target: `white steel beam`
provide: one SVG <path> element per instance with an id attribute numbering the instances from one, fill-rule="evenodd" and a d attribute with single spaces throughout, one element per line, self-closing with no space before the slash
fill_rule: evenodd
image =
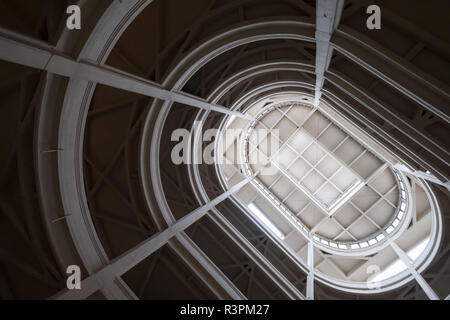
<path id="1" fill-rule="evenodd" d="M 231 239 L 235 242 L 262 271 L 291 299 L 296 300 L 303 300 L 304 298 L 303 294 L 275 267 L 271 263 L 257 248 L 253 245 L 224 217 L 220 211 L 214 209 L 211 216 L 212 220 L 229 235 Z"/>
<path id="2" fill-rule="evenodd" d="M 419 273 L 415 268 L 412 261 L 411 260 L 408 256 L 395 242 L 391 242 L 391 246 L 396 253 L 399 257 L 405 264 L 411 273 L 418 283 L 430 300 L 440 300 L 439 297 L 434 291 L 431 287 Z"/>
<path id="3" fill-rule="evenodd" d="M 330 43 L 331 36 L 334 30 L 338 25 L 343 9 L 344 0 L 318 0 L 316 8 L 316 29 L 315 33 L 316 45 L 316 53 L 315 72 L 316 76 L 315 97 L 314 105 L 318 107 L 324 80 L 324 75 L 329 66 L 331 59 L 333 49 Z"/>
<path id="4" fill-rule="evenodd" d="M 96 291 L 107 286 L 112 282 L 116 282 L 119 277 L 166 244 L 170 239 L 179 234 L 206 215 L 211 209 L 247 184 L 251 179 L 245 179 L 235 185 L 226 192 L 217 197 L 206 204 L 196 209 L 177 221 L 166 229 L 154 235 L 110 262 L 107 266 L 103 267 L 102 269 L 82 280 L 80 290 L 70 290 L 66 289 L 56 294 L 52 299 L 85 299 Z"/>
<path id="5" fill-rule="evenodd" d="M 309 271 L 308 276 L 307 274 L 306 295 L 306 299 L 309 300 L 314 300 L 314 247 L 312 241 L 309 241 L 308 244 L 307 260 Z"/>
<path id="6" fill-rule="evenodd" d="M 247 300 L 245 296 L 236 286 L 219 268 L 216 264 L 212 263 L 206 254 L 194 243 L 190 237 L 185 234 L 179 234 L 175 237 L 177 241 L 170 240 L 169 244 L 174 251 L 176 251 L 180 258 L 188 264 L 191 269 L 220 300 L 228 299 L 239 300 Z"/>
<path id="7" fill-rule="evenodd" d="M 418 170 L 412 170 L 408 168 L 404 165 L 399 163 L 397 163 L 394 167 L 399 170 L 412 175 L 416 176 L 417 178 L 421 178 L 436 184 L 443 186 L 449 191 L 450 191 L 450 181 L 445 182 L 445 183 L 440 180 L 431 173 Z"/>
<path id="8" fill-rule="evenodd" d="M 225 107 L 209 103 L 204 99 L 179 91 L 168 91 L 158 84 L 144 78 L 130 74 L 120 70 L 86 61 L 76 61 L 44 43 L 13 33 L 0 27 L 0 60 L 4 60 L 10 62 L 42 70 L 62 76 L 89 81 L 152 97 L 163 100 L 176 102 L 202 109 L 231 115 L 250 120 L 254 118 L 236 111 L 232 111 Z"/>
<path id="9" fill-rule="evenodd" d="M 136 295 L 129 287 L 122 278 L 118 277 L 113 281 L 108 283 L 104 285 L 102 289 L 102 293 L 109 299 L 120 300 L 139 300 L 139 299 Z"/>

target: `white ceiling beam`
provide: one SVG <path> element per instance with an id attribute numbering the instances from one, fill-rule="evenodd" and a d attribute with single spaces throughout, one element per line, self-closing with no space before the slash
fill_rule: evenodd
<path id="1" fill-rule="evenodd" d="M 307 255 L 307 260 L 309 271 L 308 276 L 307 274 L 306 295 L 306 299 L 309 300 L 314 300 L 314 247 L 312 241 L 309 241 L 307 246 L 308 250 Z"/>
<path id="2" fill-rule="evenodd" d="M 434 291 L 431 287 L 419 273 L 415 268 L 413 263 L 406 253 L 394 242 L 392 240 L 391 245 L 391 246 L 398 256 L 405 264 L 410 272 L 423 290 L 430 300 L 440 300 L 439 297 Z"/>
<path id="3" fill-rule="evenodd" d="M 449 191 L 450 191 L 450 181 L 444 182 L 443 182 L 431 173 L 418 170 L 413 170 L 400 163 L 398 163 L 394 165 L 395 168 L 401 171 L 412 175 L 418 178 L 421 178 L 436 184 L 443 186 Z"/>
<path id="4" fill-rule="evenodd" d="M 114 281 L 107 283 L 101 290 L 104 295 L 109 299 L 120 300 L 139 300 L 139 299 L 135 293 L 129 287 L 121 277 L 117 277 Z"/>
<path id="5" fill-rule="evenodd" d="M 110 263 L 98 271 L 81 281 L 81 290 L 71 290 L 65 289 L 53 296 L 52 299 L 74 299 L 78 300 L 85 299 L 98 290 L 110 285 L 112 282 L 116 282 L 119 277 L 166 244 L 171 239 L 185 230 L 204 216 L 214 207 L 247 184 L 251 179 L 245 179 L 235 185 L 226 192 L 217 197 L 206 204 L 194 210 L 164 230 L 154 235 L 110 262 Z"/>
<path id="6" fill-rule="evenodd" d="M 254 118 L 236 111 L 231 110 L 222 106 L 212 104 L 201 98 L 179 91 L 168 91 L 158 84 L 147 79 L 113 68 L 104 65 L 100 65 L 86 61 L 76 61 L 44 43 L 13 33 L 0 27 L 0 60 L 6 61 L 42 70 L 62 76 L 89 81 L 144 95 L 163 100 L 176 102 L 205 110 L 218 112 L 250 120 Z"/>
<path id="7" fill-rule="evenodd" d="M 318 107 L 324 80 L 324 75 L 329 66 L 331 59 L 333 49 L 330 43 L 331 36 L 334 30 L 338 25 L 343 9 L 344 0 L 318 0 L 316 7 L 316 29 L 315 33 L 316 45 L 316 53 L 315 72 L 316 76 L 315 97 L 314 105 Z"/>
<path id="8" fill-rule="evenodd" d="M 61 109 L 54 98 L 55 90 L 58 92 L 62 78 L 47 72 L 45 89 L 39 107 L 41 111 L 37 121 L 39 122 L 35 154 L 38 160 L 37 165 L 41 192 L 40 196 L 44 210 L 49 238 L 60 239 L 61 224 L 53 223 L 58 219 L 65 219 L 70 234 L 65 241 L 53 241 L 53 250 L 57 256 L 60 265 L 83 264 L 88 274 L 94 273 L 108 263 L 109 259 L 95 231 L 91 217 L 86 210 L 87 206 L 84 189 L 80 191 L 78 181 L 79 175 L 77 160 L 81 160 L 81 154 L 77 144 L 79 136 L 74 124 L 78 122 L 79 111 L 85 97 L 89 102 L 92 95 L 88 81 L 69 81 L 67 88 L 60 88 L 71 96 L 66 106 L 62 108 L 64 115 L 61 119 L 52 117 L 53 111 Z M 34 59 L 45 56 L 45 51 L 51 54 L 55 52 L 79 52 L 74 46 L 79 39 L 80 57 L 86 60 L 103 63 L 127 27 L 140 12 L 149 4 L 152 0 L 131 0 L 121 3 L 115 0 L 106 8 L 99 8 L 90 1 L 79 1 L 84 14 L 100 15 L 93 29 L 85 28 L 76 32 L 64 28 L 55 46 L 8 30 L 0 28 L 0 38 L 5 38 L 11 43 L 15 41 L 17 45 L 26 44 L 38 53 L 36 57 L 32 54 L 29 58 L 23 57 L 19 60 L 15 55 L 21 52 L 2 47 L 0 55 L 7 55 L 9 59 L 18 59 L 17 63 L 21 63 L 33 67 L 46 67 Z M 119 278 L 103 287 L 101 291 L 107 299 L 136 299 L 134 293 Z M 55 131 L 61 121 L 63 129 L 60 131 L 62 140 L 54 145 Z M 55 150 L 58 161 L 64 159 L 55 168 L 55 158 L 44 155 L 47 150 Z M 71 258 L 75 247 L 81 260 Z M 64 168 L 60 171 L 65 173 L 58 178 L 58 169 L 62 164 Z M 55 219 L 55 213 L 59 217 L 63 211 L 63 217 Z M 55 193 L 61 194 L 61 198 L 56 199 Z"/>

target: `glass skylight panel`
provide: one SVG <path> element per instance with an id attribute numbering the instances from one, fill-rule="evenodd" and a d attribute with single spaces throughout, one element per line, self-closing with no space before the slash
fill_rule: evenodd
<path id="1" fill-rule="evenodd" d="M 295 136 L 289 143 L 298 153 L 302 153 L 306 148 L 308 146 L 312 143 L 313 139 L 313 138 L 308 135 L 304 130 L 299 130 Z"/>
<path id="2" fill-rule="evenodd" d="M 284 235 L 266 216 L 254 203 L 249 203 L 248 207 L 258 220 L 277 236 L 281 239 L 283 240 L 285 236 Z"/>
<path id="3" fill-rule="evenodd" d="M 370 245 L 366 242 L 361 242 L 360 245 L 361 248 L 365 248 L 369 246 Z"/>
<path id="4" fill-rule="evenodd" d="M 380 234 L 375 238 L 379 241 L 380 241 L 386 237 L 382 234 Z"/>
<path id="5" fill-rule="evenodd" d="M 406 209 L 406 204 L 403 200 L 401 204 L 400 210 L 403 211 Z"/>
<path id="6" fill-rule="evenodd" d="M 400 220 L 398 219 L 399 218 L 395 219 L 393 223 L 392 224 L 392 225 L 394 228 L 397 227 L 398 223 L 399 225 Z"/>
<path id="7" fill-rule="evenodd" d="M 340 207 L 344 202 L 344 197 L 354 189 L 351 187 L 355 185 L 360 186 L 361 181 L 352 171 L 347 169 L 345 165 L 335 159 L 335 155 L 329 150 L 318 142 L 316 138 L 311 135 L 311 132 L 301 128 L 287 144 L 291 148 L 297 153 L 297 160 L 292 162 L 293 158 L 291 156 L 287 159 L 281 161 L 289 173 L 284 172 L 284 174 L 290 175 L 296 178 L 300 183 L 304 192 L 308 189 L 306 193 L 311 197 L 314 202 L 319 205 L 327 212 Z M 336 166 L 321 165 L 323 161 L 333 162 Z M 284 155 L 287 145 L 280 153 L 283 159 L 288 157 Z M 317 116 L 326 119 L 318 112 L 316 112 Z M 335 172 L 339 172 L 338 176 Z"/>

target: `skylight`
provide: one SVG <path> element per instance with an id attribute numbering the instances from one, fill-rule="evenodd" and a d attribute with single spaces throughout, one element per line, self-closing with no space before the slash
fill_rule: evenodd
<path id="1" fill-rule="evenodd" d="M 284 174 L 317 204 L 330 214 L 337 210 L 344 203 L 346 199 L 350 198 L 361 189 L 364 184 L 351 170 L 346 169 L 344 164 L 332 150 L 327 149 L 324 145 L 320 143 L 320 138 L 324 135 L 323 133 L 315 135 L 303 127 L 296 130 L 298 132 L 285 142 L 285 146 L 279 151 L 278 156 L 279 161 L 275 164 L 283 174 Z M 330 122 L 321 132 L 326 132 L 331 131 L 333 135 L 335 130 L 339 130 Z M 314 122 L 316 113 L 305 123 Z M 291 155 L 295 157 L 291 159 Z"/>
<path id="2" fill-rule="evenodd" d="M 406 190 L 401 178 L 396 171 L 391 169 L 330 119 L 312 107 L 293 102 L 285 102 L 267 107 L 255 115 L 255 120 L 250 123 L 242 140 L 243 173 L 249 176 L 261 165 L 258 161 L 250 162 L 263 154 L 275 170 L 272 174 L 274 179 L 266 178 L 267 184 L 255 179 L 254 184 L 264 197 L 288 219 L 297 224 L 299 232 L 309 232 L 310 228 L 305 226 L 305 221 L 312 210 L 316 207 L 331 218 L 330 223 L 324 223 L 312 232 L 318 234 L 317 243 L 334 249 L 357 250 L 375 246 L 399 227 L 406 214 Z M 356 210 L 369 218 L 357 220 L 346 232 L 355 233 L 356 226 L 371 229 L 374 224 L 378 231 L 364 236 L 351 236 L 357 243 L 336 237 L 330 240 L 322 236 L 325 228 L 343 229 L 341 222 L 336 220 L 335 216 L 345 219 L 353 219 L 352 210 Z M 258 136 L 253 130 L 257 126 L 269 131 L 278 130 L 279 135 L 275 135 L 281 147 L 274 149 L 266 145 L 268 140 Z M 371 222 L 377 210 L 397 215 L 389 226 Z M 396 184 L 398 184 L 401 200 L 397 207 L 394 203 Z M 299 202 L 311 200 L 311 205 L 299 207 Z M 381 187 L 380 180 L 386 180 L 387 188 Z M 390 179 L 395 174 L 397 180 Z M 345 207 L 344 213 L 338 211 Z M 279 198 L 280 193 L 285 196 Z"/>
<path id="3" fill-rule="evenodd" d="M 273 233 L 282 240 L 283 240 L 285 236 L 284 235 L 266 216 L 254 203 L 249 203 L 248 207 L 258 220 L 265 226 Z"/>
<path id="4" fill-rule="evenodd" d="M 306 264 L 304 240 L 310 241 L 324 259 L 334 256 L 348 256 L 350 260 L 367 259 L 369 264 L 356 265 L 352 274 L 345 283 L 337 285 L 354 290 L 362 287 L 361 277 L 365 272 L 364 267 L 373 263 L 378 264 L 380 268 L 370 281 L 382 281 L 384 287 L 379 291 L 386 291 L 397 285 L 398 276 L 408 276 L 409 265 L 395 256 L 385 256 L 381 252 L 392 252 L 389 245 L 399 233 L 415 233 L 409 226 L 413 208 L 410 203 L 415 194 L 410 191 L 414 181 L 409 181 L 403 173 L 395 169 L 384 159 L 389 158 L 389 152 L 375 147 L 367 140 L 340 118 L 331 117 L 326 108 L 322 109 L 296 101 L 280 101 L 271 98 L 249 107 L 246 112 L 255 118 L 250 122 L 235 122 L 231 126 L 242 126 L 243 132 L 234 142 L 234 148 L 223 153 L 223 157 L 233 158 L 236 154 L 240 161 L 233 167 L 222 167 L 224 177 L 242 174 L 251 180 L 248 188 L 241 190 L 234 195 L 241 205 L 248 207 L 247 212 L 258 225 L 292 251 L 301 263 Z M 417 245 L 426 235 L 410 244 L 411 250 L 405 252 L 411 259 L 418 261 L 418 257 L 425 254 L 426 241 Z M 328 275 L 331 279 L 343 280 L 327 265 L 317 270 L 317 276 Z M 330 259 L 334 269 L 344 269 L 348 267 Z M 268 136 L 275 136 L 276 149 Z M 421 211 L 430 214 L 429 208 Z M 421 184 L 417 183 L 416 188 L 421 188 Z"/>

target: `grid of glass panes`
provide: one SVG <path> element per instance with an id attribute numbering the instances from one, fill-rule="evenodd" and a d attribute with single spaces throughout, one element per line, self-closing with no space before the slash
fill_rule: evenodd
<path id="1" fill-rule="evenodd" d="M 383 230 L 387 221 L 391 220 L 397 206 L 395 182 L 391 171 L 377 158 L 324 117 L 328 123 L 324 124 L 313 116 L 320 113 L 308 106 L 292 105 L 268 109 L 257 117 L 251 128 L 265 129 L 268 134 L 272 134 L 277 129 L 281 131 L 279 137 L 281 146 L 280 150 L 287 148 L 294 154 L 288 163 L 286 170 L 280 168 L 277 174 L 266 176 L 260 176 L 263 183 L 257 183 L 268 195 L 268 199 L 273 200 L 275 206 L 280 207 L 292 212 L 291 216 L 302 220 L 301 225 L 305 228 L 304 222 L 309 228 L 314 227 L 316 240 L 335 248 L 346 249 L 351 245 L 351 249 L 364 248 L 382 240 L 386 234 L 390 233 L 390 228 Z M 317 210 L 314 216 L 315 222 L 304 215 L 313 211 L 314 205 L 303 197 L 299 191 L 305 191 L 306 187 L 299 188 L 288 176 L 286 172 L 293 163 L 304 154 L 308 158 L 306 152 L 314 143 L 328 154 L 316 152 L 317 160 L 311 159 L 311 151 L 307 163 L 311 167 L 309 171 L 315 170 L 331 169 L 323 160 L 331 153 L 334 160 L 340 164 L 341 168 L 334 168 L 335 172 L 329 176 L 328 180 L 332 179 L 342 167 L 347 166 L 351 167 L 350 174 L 357 178 L 361 188 L 356 188 L 357 193 L 349 192 L 350 199 L 341 203 L 346 203 L 345 208 L 338 205 L 329 220 Z M 267 153 L 268 148 L 259 148 L 260 141 L 266 141 L 265 137 L 246 134 L 247 146 L 246 151 L 253 155 L 259 152 L 265 153 L 269 157 L 274 155 Z M 305 145 L 298 151 L 293 147 L 302 134 L 307 136 Z M 357 224 L 360 231 L 356 237 L 351 233 L 352 229 Z M 359 240 L 375 234 L 377 239 Z M 341 190 L 343 196 L 351 186 Z M 280 162 L 286 161 L 286 157 L 282 155 Z M 347 149 L 340 148 L 347 143 Z M 356 209 L 349 210 L 349 206 Z"/>
<path id="2" fill-rule="evenodd" d="M 277 155 L 270 155 L 283 173 L 292 178 L 297 183 L 301 185 L 301 189 L 311 197 L 327 211 L 337 202 L 356 184 L 361 182 L 361 178 L 358 173 L 347 167 L 352 165 L 368 151 L 351 138 L 325 117 L 321 113 L 306 106 L 293 104 L 276 109 L 261 120 L 257 127 L 272 130 L 279 130 L 279 137 L 281 146 Z M 349 155 L 348 149 L 353 150 Z M 346 152 L 342 151 L 345 145 Z"/>

